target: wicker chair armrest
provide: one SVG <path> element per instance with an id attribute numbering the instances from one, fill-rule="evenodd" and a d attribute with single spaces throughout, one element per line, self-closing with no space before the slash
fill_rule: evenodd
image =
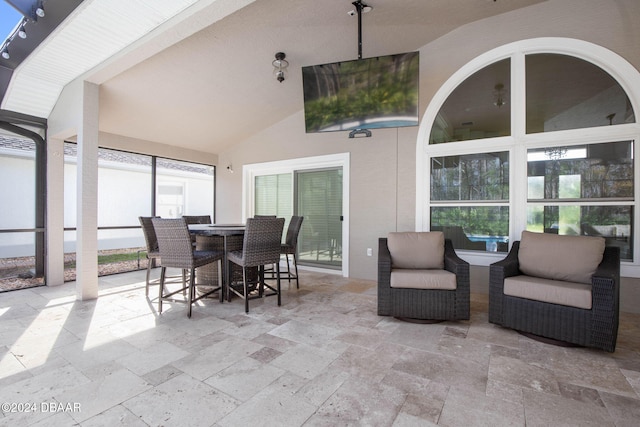
<path id="1" fill-rule="evenodd" d="M 456 253 L 450 239 L 445 239 L 445 249 L 444 256 L 445 270 L 456 274 L 456 319 L 469 319 L 470 315 L 470 266 L 468 262 L 460 258 Z"/>
<path id="2" fill-rule="evenodd" d="M 391 315 L 392 299 L 390 283 L 391 267 L 391 257 L 387 242 L 387 238 L 379 238 L 378 265 L 378 315 Z"/>
<path id="3" fill-rule="evenodd" d="M 390 282 L 391 266 L 391 257 L 390 252 L 387 245 L 387 238 L 380 238 L 379 241 L 378 264 L 378 281 L 381 282 L 381 281 L 388 284 Z"/>
<path id="4" fill-rule="evenodd" d="M 591 345 L 605 350 L 611 352 L 615 351 L 619 319 L 620 265 L 619 247 L 606 247 L 604 252 L 603 259 L 595 273 L 592 277 L 592 306 Z"/>
<path id="5" fill-rule="evenodd" d="M 497 274 L 501 276 L 503 280 L 508 277 L 515 276 L 521 274 L 519 268 L 518 254 L 519 248 L 519 241 L 515 241 L 513 244 L 511 249 L 507 256 L 503 260 L 490 264 L 490 274 L 492 275 Z"/>
<path id="6" fill-rule="evenodd" d="M 595 273 L 592 277 L 592 306 L 594 310 L 604 309 L 610 312 L 617 312 L 619 301 L 620 273 L 620 267 L 619 248 L 615 247 L 606 247 L 603 259 Z"/>
<path id="7" fill-rule="evenodd" d="M 520 274 L 518 258 L 519 241 L 515 241 L 508 255 L 502 260 L 494 263 L 490 265 L 489 291 L 489 322 L 502 325 L 503 319 L 504 278 L 514 276 Z"/>
<path id="8" fill-rule="evenodd" d="M 456 274 L 461 273 L 466 273 L 468 276 L 469 267 L 469 263 L 460 258 L 455 251 L 451 239 L 445 239 L 444 262 L 444 269 L 448 271 Z"/>
<path id="9" fill-rule="evenodd" d="M 620 248 L 610 246 L 605 248 L 602 260 L 593 276 L 594 277 L 605 278 L 609 278 L 618 283 L 620 282 Z"/>

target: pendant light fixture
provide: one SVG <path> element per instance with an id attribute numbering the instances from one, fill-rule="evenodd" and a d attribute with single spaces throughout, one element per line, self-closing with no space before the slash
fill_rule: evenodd
<path id="1" fill-rule="evenodd" d="M 286 69 L 289 65 L 289 62 L 285 59 L 287 55 L 283 52 L 277 52 L 275 55 L 275 59 L 271 62 L 274 68 L 274 72 L 277 80 L 281 83 L 285 80 L 285 75 Z"/>

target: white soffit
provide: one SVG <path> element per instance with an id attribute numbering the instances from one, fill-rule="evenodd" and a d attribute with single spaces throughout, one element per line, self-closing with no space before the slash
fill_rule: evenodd
<path id="1" fill-rule="evenodd" d="M 163 23 L 199 0 L 85 0 L 15 71 L 2 104 L 3 109 L 45 118 L 49 116 L 64 86 L 70 82 L 150 32 Z"/>

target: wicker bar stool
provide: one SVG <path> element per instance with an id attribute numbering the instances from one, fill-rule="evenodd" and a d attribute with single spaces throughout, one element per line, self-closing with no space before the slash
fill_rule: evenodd
<path id="1" fill-rule="evenodd" d="M 297 263 L 297 245 L 298 237 L 304 217 L 300 216 L 292 216 L 288 228 L 285 243 L 281 244 L 281 254 L 285 255 L 287 266 L 286 278 L 291 282 L 291 278 L 296 280 L 296 287 L 299 288 L 299 283 Z M 291 273 L 291 268 L 289 260 L 289 255 L 293 255 L 293 262 L 295 273 Z"/>
<path id="2" fill-rule="evenodd" d="M 182 218 L 186 221 L 187 225 L 196 224 L 211 224 L 212 220 L 210 215 L 183 215 Z M 195 250 L 196 242 L 196 236 L 191 234 L 191 242 Z"/>
<path id="3" fill-rule="evenodd" d="M 297 262 L 297 247 L 298 237 L 304 217 L 300 216 L 292 216 L 290 220 L 286 235 L 285 242 L 281 244 L 280 254 L 285 256 L 287 267 L 286 273 L 282 270 L 280 274 L 282 278 L 287 278 L 290 284 L 292 279 L 296 279 L 296 286 L 299 290 L 299 284 Z M 269 278 L 275 278 L 275 269 L 273 265 L 266 271 L 270 274 Z M 293 264 L 295 272 L 294 274 L 291 270 L 291 265 L 289 255 L 293 255 Z"/>
<path id="4" fill-rule="evenodd" d="M 281 241 L 284 224 L 284 218 L 262 219 L 248 218 L 243 241 L 243 247 L 241 251 L 232 251 L 228 253 L 229 269 L 234 263 L 242 268 L 242 289 L 236 289 L 232 283 L 226 285 L 230 297 L 231 291 L 245 300 L 245 312 L 249 313 L 249 300 L 266 296 L 277 295 L 277 304 L 281 305 L 279 264 Z M 264 265 L 275 264 L 277 273 L 275 277 L 277 282 L 276 289 L 265 283 Z M 250 269 L 258 267 L 257 289 L 259 294 L 251 296 L 250 283 Z M 272 293 L 264 294 L 264 287 L 269 289 Z"/>
<path id="5" fill-rule="evenodd" d="M 149 286 L 152 284 L 159 284 L 160 280 L 158 279 L 150 280 L 150 274 L 154 261 L 160 259 L 160 254 L 158 246 L 158 242 L 154 227 L 153 228 L 152 218 L 160 218 L 158 217 L 148 217 L 140 216 L 139 219 L 145 239 L 146 245 L 146 255 L 148 262 L 146 271 L 145 292 L 145 296 L 149 297 Z M 186 287 L 186 271 L 182 270 L 181 275 L 181 279 L 184 287 Z M 171 277 L 172 281 L 171 283 L 177 283 L 178 276 Z"/>
<path id="6" fill-rule="evenodd" d="M 139 221 L 141 225 L 145 240 L 146 246 L 146 257 L 148 261 L 146 275 L 145 296 L 149 296 L 150 276 L 153 260 L 160 258 L 160 254 L 157 239 L 151 219 L 155 217 L 148 217 L 140 216 Z"/>
<path id="7" fill-rule="evenodd" d="M 159 299 L 158 310 L 162 314 L 162 301 L 167 300 L 185 302 L 184 300 L 175 300 L 170 297 L 183 290 L 187 290 L 188 317 L 191 317 L 193 303 L 215 292 L 219 292 L 221 303 L 223 299 L 223 291 L 220 285 L 214 287 L 209 291 L 195 298 L 195 272 L 196 268 L 218 261 L 218 269 L 219 275 L 218 284 L 222 283 L 221 277 L 223 252 L 210 250 L 203 251 L 193 250 L 190 235 L 186 221 L 182 218 L 176 219 L 151 218 L 158 241 L 162 267 L 160 281 Z M 164 290 L 166 271 L 167 267 L 191 270 L 188 284 L 181 289 L 165 294 Z"/>

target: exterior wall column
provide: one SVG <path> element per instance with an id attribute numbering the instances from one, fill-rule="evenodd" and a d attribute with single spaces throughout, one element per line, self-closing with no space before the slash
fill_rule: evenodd
<path id="1" fill-rule="evenodd" d="M 49 138 L 47 142 L 47 207 L 46 226 L 47 232 L 45 245 L 46 249 L 45 272 L 47 286 L 55 286 L 64 284 L 64 143 L 62 139 L 53 138 Z"/>
<path id="2" fill-rule="evenodd" d="M 78 134 L 77 165 L 77 236 L 76 259 L 76 296 L 79 301 L 98 298 L 97 228 L 98 203 L 98 181 L 99 85 L 83 81 L 81 117 Z"/>

